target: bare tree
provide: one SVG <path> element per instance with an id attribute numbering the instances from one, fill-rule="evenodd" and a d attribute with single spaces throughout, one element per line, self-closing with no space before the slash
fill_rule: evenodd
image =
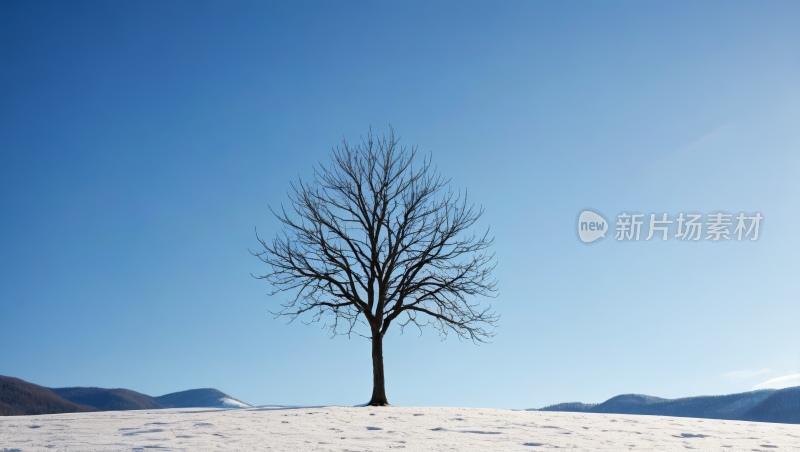
<path id="1" fill-rule="evenodd" d="M 331 165 L 315 167 L 313 182 L 295 182 L 289 195 L 292 209 L 273 212 L 284 225 L 282 232 L 269 243 L 256 235 L 264 249 L 253 254 L 271 267 L 269 272 L 256 278 L 269 280 L 274 289 L 271 295 L 286 291 L 292 295 L 275 315 L 289 317 L 290 322 L 307 313 L 309 323 L 326 318 L 324 325 L 332 335 L 360 335 L 372 341 L 373 391 L 369 406 L 388 406 L 385 388 L 382 346 L 383 338 L 392 323 L 397 322 L 402 330 L 407 326 L 434 326 L 445 339 L 449 332 L 477 343 L 493 336 L 497 315 L 476 301 L 476 296 L 493 296 L 497 284 L 491 275 L 494 255 L 486 251 L 493 241 L 486 233 L 479 235 L 467 232 L 483 214 L 483 209 L 467 203 L 467 194 L 454 193 L 427 156 L 415 165 L 417 148 L 400 147 L 391 128 L 390 137 L 376 138 L 371 132 L 353 147 L 344 141 L 331 152 Z"/>

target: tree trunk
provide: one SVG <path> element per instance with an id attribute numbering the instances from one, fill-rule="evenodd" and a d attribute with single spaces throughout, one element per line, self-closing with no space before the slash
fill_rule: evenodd
<path id="1" fill-rule="evenodd" d="M 389 406 L 385 392 L 385 384 L 383 360 L 382 347 L 382 336 L 379 330 L 378 332 L 373 332 L 372 339 L 373 381 L 373 391 L 371 401 L 367 404 L 370 406 Z"/>

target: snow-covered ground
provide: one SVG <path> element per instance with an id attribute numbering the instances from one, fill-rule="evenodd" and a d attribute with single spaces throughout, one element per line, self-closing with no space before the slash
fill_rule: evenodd
<path id="1" fill-rule="evenodd" d="M 751 451 L 800 450 L 800 425 L 773 424 L 670 417 L 515 411 L 492 409 L 454 408 L 372 407 L 256 407 L 247 409 L 173 409 L 8 417 L 0 417 L 0 452 L 69 451 L 136 451 L 159 450 L 212 451 L 287 451 L 310 450 L 351 451 L 383 451 L 391 449 L 403 449 L 411 451 L 467 451 L 471 450 L 528 451 L 562 448 L 581 450 L 742 450 Z"/>

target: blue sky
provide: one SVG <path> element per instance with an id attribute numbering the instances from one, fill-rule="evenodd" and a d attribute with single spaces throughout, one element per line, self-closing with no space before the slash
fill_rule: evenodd
<path id="1" fill-rule="evenodd" d="M 370 345 L 365 339 L 329 338 L 321 328 L 272 320 L 268 285 L 249 276 L 266 270 L 247 250 L 258 248 L 253 228 L 269 238 L 280 227 L 267 208 L 285 201 L 290 182 L 310 173 L 344 137 L 354 141 L 371 127 L 380 134 L 392 125 L 405 143 L 430 153 L 441 171 L 487 210 L 480 227 L 490 225 L 496 237 L 499 328 L 492 344 L 477 346 L 436 335 L 390 332 L 385 343 L 388 401 L 398 405 L 528 408 L 569 401 L 598 402 L 623 392 L 673 397 L 746 391 L 767 380 L 800 373 L 798 198 L 800 191 L 800 6 L 797 2 L 188 2 L 6 2 L 0 4 L 0 276 L 0 373 L 47 386 L 124 387 L 152 395 L 199 387 L 215 387 L 251 404 L 358 404 L 371 396 Z M 576 241 L 575 216 L 589 206 L 613 220 L 618 212 L 762 212 L 761 240 L 751 243 L 615 242 L 612 238 L 588 247 Z"/>

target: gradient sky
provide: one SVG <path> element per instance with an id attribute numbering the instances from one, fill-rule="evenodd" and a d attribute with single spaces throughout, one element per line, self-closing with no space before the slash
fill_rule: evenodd
<path id="1" fill-rule="evenodd" d="M 79 386 L 123 387 L 155 396 L 196 387 L 215 387 L 251 404 L 359 404 L 371 396 L 370 344 L 365 339 L 329 338 L 323 329 L 272 319 L 268 283 L 250 277 L 266 270 L 247 250 L 258 248 L 254 228 L 268 238 L 280 229 L 267 207 L 284 203 L 290 182 L 305 176 L 342 140 L 394 127 L 404 143 L 431 153 L 440 171 L 487 209 L 481 227 L 490 225 L 496 238 L 500 292 L 493 304 L 502 316 L 494 342 L 481 346 L 393 328 L 385 342 L 388 399 L 396 405 L 526 408 L 570 401 L 599 402 L 623 392 L 671 397 L 742 392 L 772 378 L 800 374 L 800 176 L 800 2 L 306 2 L 53 2 L 3 1 L 0 14 L 0 373 L 50 387 Z M 761 212 L 765 219 L 758 242 L 697 243 L 659 242 L 579 244 L 575 231 L 576 214 L 588 206 L 612 219 L 620 212 Z"/>

